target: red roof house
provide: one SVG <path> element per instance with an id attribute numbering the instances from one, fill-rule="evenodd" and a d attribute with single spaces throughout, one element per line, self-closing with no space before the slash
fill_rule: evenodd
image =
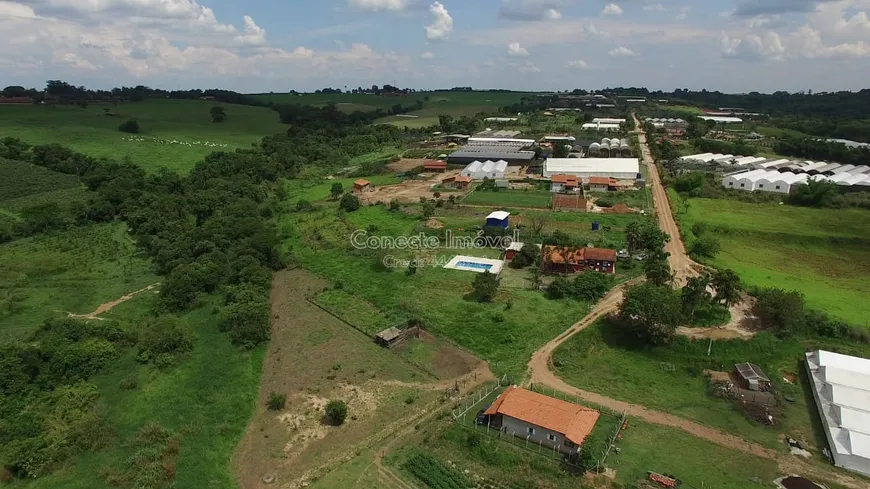
<path id="1" fill-rule="evenodd" d="M 370 182 L 363 179 L 359 179 L 353 182 L 353 191 L 356 193 L 371 191 L 373 188 Z"/>
<path id="2" fill-rule="evenodd" d="M 434 160 L 426 160 L 423 166 L 425 172 L 445 172 L 447 168 L 447 164 L 446 161 Z"/>
<path id="3" fill-rule="evenodd" d="M 484 413 L 490 426 L 533 443 L 549 447 L 567 454 L 576 454 L 580 447 L 591 432 L 600 416 L 598 411 L 521 388 L 513 386 L 506 389 Z"/>
<path id="4" fill-rule="evenodd" d="M 615 273 L 615 266 L 617 259 L 617 252 L 611 249 L 593 248 L 572 248 L 556 246 L 543 246 L 543 261 L 545 268 L 552 272 L 561 273 L 573 273 L 588 270 L 604 273 Z"/>

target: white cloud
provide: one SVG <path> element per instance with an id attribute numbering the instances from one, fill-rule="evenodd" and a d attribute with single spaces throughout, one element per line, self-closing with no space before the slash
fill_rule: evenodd
<path id="1" fill-rule="evenodd" d="M 601 15 L 619 16 L 623 14 L 623 9 L 618 5 L 614 3 L 610 3 L 605 6 L 601 12 Z"/>
<path id="2" fill-rule="evenodd" d="M 656 3 L 658 4 L 646 4 L 641 8 L 645 11 L 652 12 L 665 12 L 667 9 L 660 3 Z"/>
<path id="3" fill-rule="evenodd" d="M 508 55 L 515 57 L 524 57 L 529 55 L 528 50 L 524 48 L 517 42 L 513 42 L 508 45 Z"/>
<path id="4" fill-rule="evenodd" d="M 425 52 L 420 55 L 420 59 L 426 60 L 430 60 L 435 58 L 435 57 L 434 53 L 430 52 L 426 51 L 428 52 Z"/>
<path id="5" fill-rule="evenodd" d="M 582 69 L 584 70 L 589 68 L 589 67 L 588 63 L 583 60 L 576 60 L 568 62 L 566 66 L 572 68 Z"/>
<path id="6" fill-rule="evenodd" d="M 611 56 L 617 56 L 624 57 L 637 56 L 632 50 L 628 48 L 623 46 L 618 47 L 613 49 L 607 53 Z"/>
<path id="7" fill-rule="evenodd" d="M 406 9 L 409 4 L 408 0 L 348 0 L 348 5 L 357 9 L 371 11 L 400 11 Z"/>
<path id="8" fill-rule="evenodd" d="M 506 20 L 523 21 L 552 20 L 560 20 L 562 17 L 561 9 L 567 5 L 567 0 L 502 0 L 499 12 L 499 17 Z"/>
<path id="9" fill-rule="evenodd" d="M 543 16 L 545 20 L 559 20 L 562 18 L 562 14 L 558 11 L 554 9 L 550 8 L 550 9 L 545 10 Z"/>
<path id="10" fill-rule="evenodd" d="M 266 45 L 266 31 L 257 25 L 255 21 L 250 16 L 244 15 L 244 33 L 236 36 L 234 38 L 237 43 L 242 45 L 253 46 Z"/>
<path id="11" fill-rule="evenodd" d="M 521 73 L 540 73 L 542 70 L 538 67 L 531 61 L 528 60 L 521 64 L 511 63 L 507 65 L 512 68 Z"/>
<path id="12" fill-rule="evenodd" d="M 426 32 L 426 36 L 429 41 L 441 41 L 448 38 L 453 29 L 453 20 L 446 8 L 440 2 L 436 1 L 430 5 L 429 10 L 433 17 L 433 23 L 425 27 Z"/>
<path id="13" fill-rule="evenodd" d="M 684 20 L 689 17 L 688 16 L 691 9 L 690 7 L 682 7 L 676 17 L 677 20 Z"/>

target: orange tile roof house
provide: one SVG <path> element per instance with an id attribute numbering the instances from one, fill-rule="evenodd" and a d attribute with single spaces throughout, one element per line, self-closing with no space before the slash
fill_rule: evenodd
<path id="1" fill-rule="evenodd" d="M 488 417 L 490 427 L 499 429 L 511 435 L 526 439 L 530 442 L 551 448 L 569 455 L 577 454 L 581 445 L 591 432 L 600 416 L 598 411 L 530 391 L 515 386 L 506 389 L 484 413 Z"/>
<path id="2" fill-rule="evenodd" d="M 423 166 L 425 172 L 442 172 L 446 171 L 447 167 L 447 163 L 445 161 L 435 160 L 426 160 Z"/>
<path id="3" fill-rule="evenodd" d="M 588 183 L 590 190 L 597 191 L 607 191 L 611 188 L 615 187 L 617 183 L 616 179 L 608 177 L 588 177 Z"/>
<path id="4" fill-rule="evenodd" d="M 551 192 L 571 192 L 577 190 L 580 185 L 578 178 L 574 175 L 558 174 L 551 177 Z"/>

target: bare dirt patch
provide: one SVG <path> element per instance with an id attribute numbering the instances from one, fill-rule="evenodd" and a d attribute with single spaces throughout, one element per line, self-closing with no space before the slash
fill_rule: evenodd
<path id="1" fill-rule="evenodd" d="M 419 179 L 408 179 L 399 184 L 391 185 L 377 186 L 371 191 L 358 194 L 358 196 L 364 204 L 371 204 L 379 202 L 388 203 L 393 200 L 403 203 L 417 203 L 421 197 L 429 199 L 434 198 L 434 192 L 433 187 L 440 184 L 445 177 L 458 175 L 460 171 L 451 171 L 444 173 L 440 173 L 428 174 L 427 178 Z M 441 198 L 446 198 L 448 194 L 444 193 Z M 456 193 L 458 199 L 462 194 Z"/>
<path id="2" fill-rule="evenodd" d="M 445 225 L 440 221 L 434 218 L 431 218 L 426 221 L 426 226 L 431 229 L 442 229 Z"/>
<path id="3" fill-rule="evenodd" d="M 398 161 L 389 163 L 386 167 L 390 169 L 399 172 L 406 172 L 411 170 L 415 168 L 422 167 L 427 159 L 408 159 L 404 158 Z"/>
<path id="4" fill-rule="evenodd" d="M 68 313 L 68 317 L 76 319 L 95 320 L 101 320 L 104 319 L 98 316 L 110 311 L 115 307 L 131 299 L 137 295 L 144 292 L 153 290 L 161 284 L 159 283 L 152 284 L 144 288 L 123 296 L 113 301 L 108 302 L 101 304 L 95 311 L 85 314 L 78 314 Z"/>

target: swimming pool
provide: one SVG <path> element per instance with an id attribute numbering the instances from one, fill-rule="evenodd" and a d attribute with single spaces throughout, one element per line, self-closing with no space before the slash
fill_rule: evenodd
<path id="1" fill-rule="evenodd" d="M 452 258 L 448 264 L 443 267 L 445 268 L 479 273 L 488 272 L 498 274 L 501 270 L 504 264 L 504 260 L 499 260 L 484 258 L 458 255 Z"/>
<path id="2" fill-rule="evenodd" d="M 464 261 L 460 261 L 456 263 L 457 268 L 469 268 L 485 270 L 491 270 L 494 266 L 491 264 L 481 263 Z"/>

